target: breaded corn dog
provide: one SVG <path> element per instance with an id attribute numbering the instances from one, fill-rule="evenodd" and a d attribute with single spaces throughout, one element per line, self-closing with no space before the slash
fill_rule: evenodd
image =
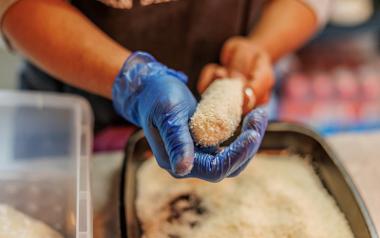
<path id="1" fill-rule="evenodd" d="M 213 82 L 203 94 L 201 100 L 198 105 L 196 111 L 190 121 L 190 128 L 195 141 L 199 146 L 207 147 L 217 145 L 225 141 L 233 135 L 241 120 L 243 101 L 243 82 L 238 79 L 221 79 Z"/>

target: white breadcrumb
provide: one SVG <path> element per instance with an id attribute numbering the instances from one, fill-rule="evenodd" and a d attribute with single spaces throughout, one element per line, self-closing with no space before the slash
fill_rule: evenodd
<path id="1" fill-rule="evenodd" d="M 213 82 L 203 94 L 200 102 L 197 107 L 196 111 L 190 121 L 190 128 L 195 141 L 197 144 L 205 147 L 217 145 L 225 141 L 233 135 L 241 120 L 243 101 L 243 81 L 236 79 L 221 79 Z"/>
<path id="2" fill-rule="evenodd" d="M 32 218 L 31 218 L 7 205 L 0 204 L 0 238 L 64 238 L 60 234 L 45 224 Z"/>
<path id="3" fill-rule="evenodd" d="M 178 180 L 173 178 L 156 165 L 154 159 L 145 162 L 138 172 L 137 211 L 144 233 L 144 238 L 166 238 L 170 237 L 189 238 L 224 238 L 228 237 L 253 238 L 353 238 L 352 232 L 344 215 L 339 209 L 335 201 L 325 189 L 309 162 L 296 156 L 288 156 L 258 155 L 240 176 L 215 184 L 195 179 Z M 186 198 L 179 201 L 178 197 Z M 188 200 L 189 196 L 194 198 Z M 197 212 L 200 208 L 202 212 Z"/>

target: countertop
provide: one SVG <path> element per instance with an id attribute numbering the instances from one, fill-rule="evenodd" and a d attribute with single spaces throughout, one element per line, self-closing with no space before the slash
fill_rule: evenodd
<path id="1" fill-rule="evenodd" d="M 380 132 L 375 132 L 373 133 L 357 133 L 341 134 L 327 138 L 327 140 L 334 151 L 338 156 L 351 176 L 365 202 L 378 232 L 380 232 L 380 152 Z"/>
<path id="2" fill-rule="evenodd" d="M 379 183 L 380 173 L 380 132 L 375 133 L 355 134 L 357 133 L 344 134 L 340 134 L 326 139 L 335 152 L 343 163 L 352 178 L 364 200 L 374 222 L 378 232 L 380 231 L 380 187 Z M 118 190 L 117 185 L 120 181 L 120 171 L 123 159 L 123 152 L 115 152 L 117 153 L 98 154 L 94 156 L 92 166 L 92 181 L 93 193 L 97 196 L 93 196 L 94 210 L 94 238 L 113 237 L 119 237 L 118 224 L 117 209 Z"/>

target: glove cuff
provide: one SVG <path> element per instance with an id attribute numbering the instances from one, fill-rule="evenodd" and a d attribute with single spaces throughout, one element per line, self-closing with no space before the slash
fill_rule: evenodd
<path id="1" fill-rule="evenodd" d="M 121 69 L 114 82 L 113 87 L 113 100 L 118 99 L 122 95 L 128 94 L 132 94 L 138 90 L 141 87 L 142 83 L 140 74 L 142 73 L 147 74 L 148 69 L 147 68 L 147 63 L 157 62 L 155 58 L 151 55 L 147 53 L 138 51 L 129 56 L 124 63 Z"/>

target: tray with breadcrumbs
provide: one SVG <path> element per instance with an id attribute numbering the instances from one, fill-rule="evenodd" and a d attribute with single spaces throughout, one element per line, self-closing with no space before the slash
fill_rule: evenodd
<path id="1" fill-rule="evenodd" d="M 135 238 L 185 238 L 210 237 L 273 238 L 288 237 L 373 238 L 379 238 L 364 203 L 351 179 L 339 160 L 323 139 L 311 130 L 300 125 L 278 122 L 274 122 L 269 125 L 258 154 L 252 160 L 241 174 L 235 177 L 225 179 L 218 183 L 211 183 L 195 179 L 175 179 L 157 165 L 142 132 L 137 132 L 129 141 L 126 147 L 120 194 L 120 220 L 122 237 Z"/>

